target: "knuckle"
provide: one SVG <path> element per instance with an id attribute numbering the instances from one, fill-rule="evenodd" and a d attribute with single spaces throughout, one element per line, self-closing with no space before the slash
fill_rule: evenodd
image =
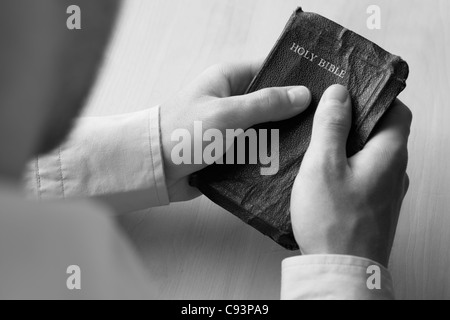
<path id="1" fill-rule="evenodd" d="M 256 99 L 257 106 L 261 107 L 268 108 L 271 106 L 279 104 L 280 100 L 280 95 L 277 89 L 270 88 L 269 89 L 265 89 L 258 92 Z"/>
<path id="2" fill-rule="evenodd" d="M 408 174 L 405 174 L 404 185 L 405 183 L 405 193 L 407 193 L 410 187 L 410 178 Z"/>
<path id="3" fill-rule="evenodd" d="M 337 108 L 329 108 L 329 110 L 321 110 L 317 112 L 315 118 L 317 123 L 322 127 L 326 129 L 342 131 L 340 130 L 347 130 L 348 126 L 348 120 L 345 114 Z"/>
<path id="4" fill-rule="evenodd" d="M 226 70 L 227 70 L 227 65 L 224 63 L 218 63 L 214 65 L 211 67 L 217 71 L 222 72 Z"/>
<path id="5" fill-rule="evenodd" d="M 396 111 L 400 113 L 407 121 L 412 122 L 413 118 L 413 114 L 411 110 L 403 103 L 399 100 L 397 99 L 394 103 L 394 112 Z"/>
<path id="6" fill-rule="evenodd" d="M 414 117 L 412 112 L 409 108 L 405 106 L 405 117 L 409 124 L 411 124 L 413 121 Z"/>
<path id="7" fill-rule="evenodd" d="M 222 68 L 221 64 L 214 64 L 207 68 L 205 72 L 208 73 L 214 73 L 221 72 Z"/>
<path id="8" fill-rule="evenodd" d="M 408 150 L 406 146 L 400 146 L 396 148 L 380 148 L 378 152 L 379 158 L 380 163 L 384 164 L 385 169 L 391 172 L 398 172 L 398 174 L 405 175 L 408 164 Z"/>
<path id="9" fill-rule="evenodd" d="M 224 63 L 219 63 L 211 66 L 207 71 L 207 72 L 211 72 L 211 74 L 215 75 L 224 76 L 226 77 L 229 73 L 229 68 L 228 64 Z"/>
<path id="10" fill-rule="evenodd" d="M 398 164 L 403 166 L 406 168 L 408 161 L 409 153 L 408 155 L 408 150 L 406 145 L 402 145 L 392 151 L 392 155 L 394 159 Z"/>
<path id="11" fill-rule="evenodd" d="M 214 121 L 220 123 L 226 124 L 233 123 L 240 115 L 240 111 L 244 111 L 240 107 L 237 102 L 236 102 L 231 99 L 227 100 L 216 100 L 208 103 L 204 105 L 201 111 L 201 117 L 204 119 L 208 119 L 208 121 Z"/>
<path id="12" fill-rule="evenodd" d="M 346 173 L 347 162 L 339 158 L 330 155 L 326 150 L 315 148 L 310 148 L 307 152 L 305 156 L 304 165 L 304 169 L 315 177 L 327 180 L 331 179 L 334 180 L 341 180 Z"/>
<path id="13" fill-rule="evenodd" d="M 389 111 L 394 114 L 396 119 L 402 123 L 405 129 L 409 132 L 414 118 L 412 111 L 405 105 L 400 101 L 398 100 L 394 103 L 393 107 Z"/>

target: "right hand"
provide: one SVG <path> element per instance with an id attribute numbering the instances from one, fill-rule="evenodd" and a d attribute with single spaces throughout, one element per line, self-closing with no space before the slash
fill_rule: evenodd
<path id="1" fill-rule="evenodd" d="M 402 203 L 409 186 L 409 180 L 406 174 L 408 158 L 407 146 L 412 118 L 410 110 L 398 100 L 381 120 L 372 137 L 363 150 L 348 160 L 346 153 L 346 144 L 352 121 L 351 99 L 345 87 L 337 85 L 329 88 L 324 94 L 318 107 L 315 117 L 311 144 L 306 154 L 292 192 L 291 211 L 294 233 L 303 254 L 330 254 L 349 255 L 367 258 L 387 266 L 392 247 Z"/>
<path id="2" fill-rule="evenodd" d="M 257 124 L 283 120 L 291 118 L 306 110 L 311 101 L 311 93 L 307 88 L 300 86 L 291 87 L 269 88 L 248 94 L 244 94 L 250 83 L 261 67 L 262 61 L 251 63 L 230 63 L 213 66 L 203 73 L 185 89 L 171 98 L 161 109 L 161 136 L 163 160 L 170 201 L 173 202 L 190 200 L 201 195 L 200 191 L 190 186 L 188 180 L 190 175 L 206 167 L 207 163 L 195 164 L 175 164 L 172 158 L 173 148 L 180 143 L 172 140 L 172 134 L 179 129 L 184 129 L 188 131 L 191 138 L 191 146 L 195 145 L 194 123 L 198 121 L 202 122 L 204 132 L 210 129 L 215 129 L 221 131 L 225 137 L 227 129 L 246 129 Z M 222 157 L 224 153 L 216 154 L 217 159 Z M 192 154 L 198 150 L 192 150 Z M 203 149 L 199 152 L 203 154 Z M 226 141 L 222 142 L 226 145 Z"/>

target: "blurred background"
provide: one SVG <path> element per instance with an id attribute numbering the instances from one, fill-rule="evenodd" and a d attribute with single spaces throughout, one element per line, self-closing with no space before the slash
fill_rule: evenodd
<path id="1" fill-rule="evenodd" d="M 124 0 L 123 10 L 100 79 L 85 111 L 86 115 L 108 115 L 139 110 L 161 104 L 210 65 L 220 62 L 243 59 L 248 60 L 263 58 L 269 53 L 294 9 L 299 6 L 327 17 L 364 36 L 392 53 L 402 56 L 409 63 L 411 71 L 407 88 L 400 97 L 412 110 L 415 117 L 410 144 L 410 166 L 411 188 L 404 205 L 391 261 L 391 269 L 399 299 L 450 299 L 450 108 L 448 95 L 450 84 L 450 1 L 442 0 L 421 1 L 415 0 L 378 1 L 344 0 Z M 263 236 L 205 198 L 201 198 L 192 202 L 128 215 L 121 221 L 137 246 L 145 263 L 157 282 L 160 298 L 177 299 L 279 299 L 281 261 L 292 254 Z M 366 26 L 368 5 L 380 5 L 382 17 L 381 30 L 369 30 Z"/>

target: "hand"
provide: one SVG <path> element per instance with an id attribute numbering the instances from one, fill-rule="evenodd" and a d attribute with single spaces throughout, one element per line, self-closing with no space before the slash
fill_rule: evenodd
<path id="1" fill-rule="evenodd" d="M 346 154 L 346 144 L 351 125 L 351 102 L 347 90 L 341 86 L 333 86 L 324 93 L 315 116 L 311 144 L 306 154 L 292 192 L 291 211 L 294 233 L 303 254 L 335 254 L 359 256 L 373 260 L 387 266 L 392 247 L 402 202 L 409 186 L 409 182 L 406 172 L 408 158 L 407 145 L 413 114 L 398 100 L 382 119 L 373 136 L 362 151 L 348 160 Z"/>
<path id="2" fill-rule="evenodd" d="M 243 94 L 260 67 L 260 64 L 242 63 L 220 65 L 212 67 L 199 76 L 192 84 L 161 107 L 161 135 L 165 173 L 171 202 L 190 200 L 200 195 L 199 190 L 189 187 L 188 182 L 189 175 L 206 167 L 205 162 L 199 165 L 189 164 L 175 165 L 171 158 L 172 150 L 180 141 L 172 141 L 172 134 L 178 129 L 188 129 L 192 140 L 191 146 L 194 145 L 194 127 L 194 122 L 202 121 L 203 131 L 210 129 L 218 129 L 224 134 L 227 129 L 246 129 L 260 123 L 285 120 L 299 114 L 307 108 L 311 100 L 311 93 L 304 87 L 293 87 L 265 89 L 248 95 Z M 216 155 L 218 160 L 224 154 Z M 191 155 L 195 155 L 192 149 Z"/>

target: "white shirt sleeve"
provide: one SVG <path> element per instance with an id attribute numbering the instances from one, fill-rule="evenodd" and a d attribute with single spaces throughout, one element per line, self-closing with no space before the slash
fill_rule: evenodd
<path id="1" fill-rule="evenodd" d="M 160 107 L 123 115 L 104 117 L 93 117 L 81 118 L 66 143 L 48 155 L 37 158 L 30 165 L 25 177 L 26 186 L 28 191 L 39 199 L 71 198 L 76 197 L 98 197 L 114 206 L 119 212 L 127 212 L 169 204 L 169 198 L 165 178 L 161 151 L 159 117 Z"/>
<path id="2" fill-rule="evenodd" d="M 394 295 L 392 281 L 391 277 L 387 269 L 375 262 L 367 259 L 350 256 L 332 255 L 306 255 L 287 259 L 283 261 L 282 270 L 282 287 L 281 298 L 285 300 L 394 300 Z M 369 289 L 368 282 L 371 284 L 376 284 L 379 275 L 379 281 L 380 289 Z M 380 272 L 378 276 L 369 268 L 375 266 Z"/>

